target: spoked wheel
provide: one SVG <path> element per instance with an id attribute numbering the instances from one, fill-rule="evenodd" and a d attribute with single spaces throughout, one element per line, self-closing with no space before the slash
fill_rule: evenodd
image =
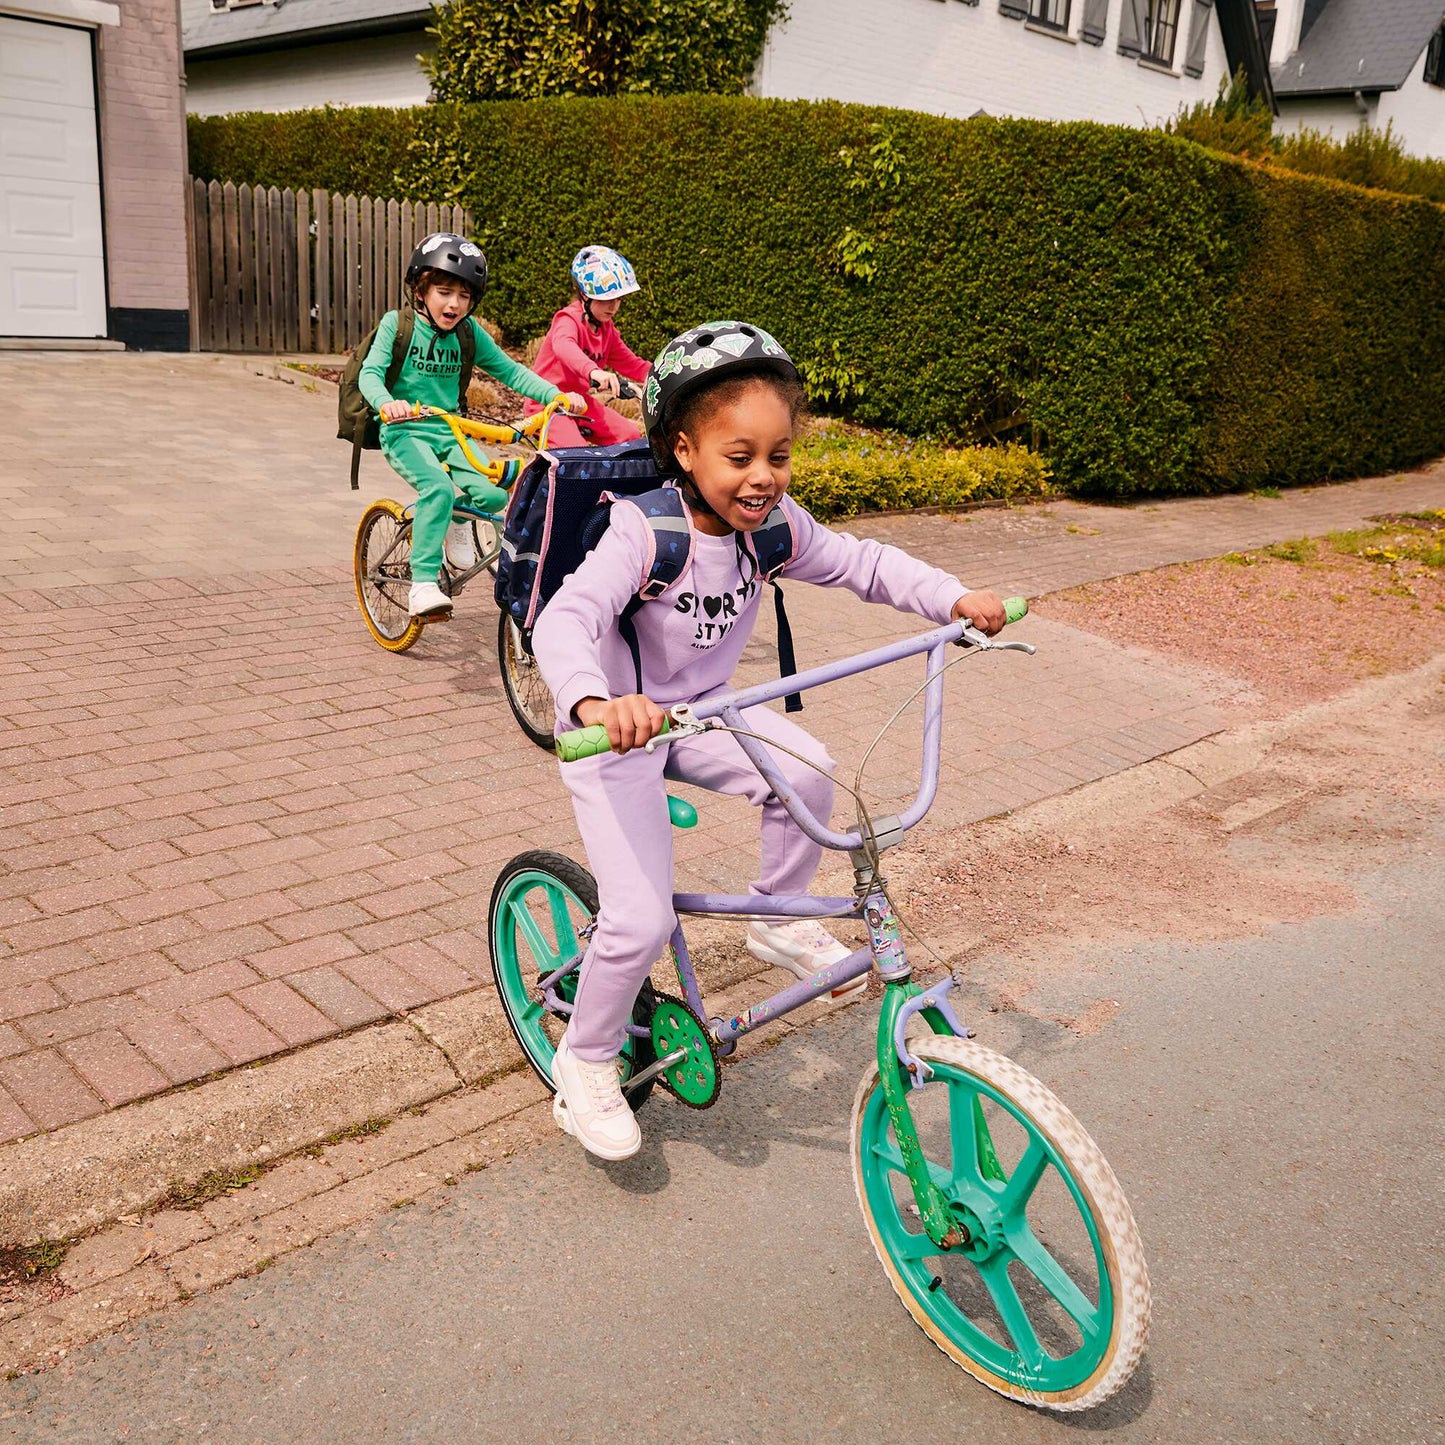
<path id="1" fill-rule="evenodd" d="M 498 662 L 507 701 L 519 726 L 534 744 L 548 751 L 552 750 L 555 713 L 552 695 L 543 678 L 538 664 L 526 647 L 521 631 L 507 612 L 499 613 L 498 642 Z"/>
<path id="2" fill-rule="evenodd" d="M 551 1063 L 566 1024 L 566 1017 L 550 1010 L 538 986 L 540 981 L 583 950 L 578 935 L 597 914 L 596 882 L 588 871 L 562 855 L 547 851 L 532 851 L 513 857 L 496 880 L 489 909 L 489 945 L 498 995 L 509 1023 L 534 1071 L 552 1089 Z M 650 1040 L 629 1038 L 623 1049 L 623 1082 L 654 1061 Z M 652 1001 L 651 985 L 645 985 L 634 1011 L 634 1023 L 649 1024 Z M 576 972 L 561 981 L 556 992 L 569 1004 L 576 995 Z M 638 1108 L 651 1091 L 651 1079 L 626 1095 L 632 1108 Z"/>
<path id="3" fill-rule="evenodd" d="M 1118 1181 L 1097 1146 L 1070 1112 L 1045 1086 L 1010 1060 L 961 1038 L 910 1037 L 910 1049 L 934 1069 L 933 1081 L 908 1096 L 929 1170 L 970 1242 L 943 1252 L 925 1231 L 890 1120 L 876 1064 L 866 1073 L 854 1101 L 852 1151 L 856 1191 L 876 1252 L 906 1309 L 942 1351 L 988 1387 L 1012 1399 L 1063 1412 L 1092 1408 L 1116 1393 L 1132 1375 L 1146 1348 L 1150 1309 L 1149 1283 L 1137 1227 Z"/>
<path id="4" fill-rule="evenodd" d="M 358 524 L 354 550 L 354 580 L 358 602 L 369 632 L 380 646 L 394 652 L 404 652 L 417 641 L 426 623 L 409 615 L 407 606 L 411 577 L 411 523 L 399 503 L 384 498 L 369 505 Z"/>

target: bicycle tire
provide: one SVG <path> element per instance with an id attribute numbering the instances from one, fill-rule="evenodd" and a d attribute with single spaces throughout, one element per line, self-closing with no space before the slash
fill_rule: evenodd
<path id="1" fill-rule="evenodd" d="M 488 942 L 496 991 L 509 1025 L 530 1067 L 554 1093 L 550 1067 L 566 1019 L 547 1008 L 536 987 L 541 978 L 580 950 L 579 928 L 595 917 L 598 906 L 596 883 L 590 872 L 566 856 L 542 849 L 513 856 L 497 877 L 489 903 Z M 625 1080 L 654 1061 L 650 1040 L 630 1037 L 624 1046 Z M 651 1021 L 651 987 L 645 984 L 632 1013 L 634 1022 L 646 1027 Z M 626 1096 L 632 1109 L 640 1108 L 651 1092 L 654 1080 L 648 1080 Z M 570 1003 L 575 989 L 575 975 L 561 983 L 557 992 Z M 552 929 L 550 938 L 535 914 L 542 905 Z M 518 949 L 519 941 L 526 943 L 528 959 Z M 533 926 L 523 923 L 522 909 Z"/>
<path id="2" fill-rule="evenodd" d="M 532 743 L 549 752 L 553 750 L 555 711 L 551 693 L 542 677 L 539 666 L 523 642 L 520 630 L 504 610 L 499 615 L 497 646 L 498 665 L 507 702 L 517 724 Z"/>
<path id="3" fill-rule="evenodd" d="M 424 628 L 425 620 L 411 617 L 407 610 L 407 595 L 410 585 L 410 522 L 400 504 L 387 498 L 369 504 L 359 521 L 354 544 L 353 573 L 358 604 L 369 633 L 380 646 L 394 653 L 404 652 L 416 642 Z"/>
<path id="4" fill-rule="evenodd" d="M 940 1350 L 990 1389 L 1019 1402 L 1066 1413 L 1093 1408 L 1124 1387 L 1147 1349 L 1151 1291 L 1137 1227 L 1118 1180 L 1094 1141 L 1051 1091 L 1016 1063 L 971 1041 L 935 1035 L 914 1035 L 908 1046 L 933 1069 L 933 1081 L 909 1096 L 930 1170 L 958 1219 L 970 1219 L 970 1244 L 944 1253 L 924 1232 L 889 1122 L 876 1062 L 864 1075 L 854 1102 L 850 1145 L 857 1196 L 875 1251 L 903 1305 Z M 987 1111 L 994 1130 L 1007 1130 L 1006 1143 L 1028 1142 L 1008 1166 L 993 1158 L 993 1135 L 975 1122 Z M 1084 1240 L 1067 1270 L 1039 1232 Z M 948 1101 L 942 1127 L 919 1117 L 928 1098 Z M 1034 1211 L 1044 1181 L 1050 1185 L 1047 1220 Z M 1069 1350 L 1069 1320 L 1080 1343 Z M 1092 1254 L 1088 1269 L 1077 1257 Z"/>

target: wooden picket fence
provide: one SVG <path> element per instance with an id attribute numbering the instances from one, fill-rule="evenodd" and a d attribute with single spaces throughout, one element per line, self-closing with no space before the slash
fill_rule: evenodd
<path id="1" fill-rule="evenodd" d="M 428 233 L 444 229 L 468 235 L 471 216 L 461 207 L 334 194 L 326 190 L 283 190 L 192 179 L 187 193 L 192 254 L 192 342 L 194 349 L 239 352 L 335 354 L 355 347 L 382 313 L 401 304 L 404 272 L 416 243 Z"/>

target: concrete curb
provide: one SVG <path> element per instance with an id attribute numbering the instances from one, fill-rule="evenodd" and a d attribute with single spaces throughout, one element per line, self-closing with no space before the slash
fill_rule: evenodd
<path id="1" fill-rule="evenodd" d="M 177 1182 L 192 1184 L 209 1173 L 276 1161 L 378 1117 L 388 1117 L 523 1068 L 494 989 L 482 987 L 359 1032 L 328 1040 L 181 1091 L 143 1101 L 0 1149 L 0 1246 L 74 1237 L 163 1200 Z M 1274 744 L 1292 731 L 1369 707 L 1383 697 L 1420 698 L 1439 688 L 1445 659 L 1437 658 L 1407 673 L 1381 678 L 1279 720 L 1241 726 L 1004 816 L 1021 832 L 1067 831 L 1106 818 L 1113 823 L 1162 811 L 1256 768 Z M 740 1000 L 759 984 L 744 977 L 720 980 Z"/>

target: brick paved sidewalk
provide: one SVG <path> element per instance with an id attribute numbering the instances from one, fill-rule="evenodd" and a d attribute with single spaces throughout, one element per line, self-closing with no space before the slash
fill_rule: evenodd
<path id="1" fill-rule="evenodd" d="M 332 437 L 332 401 L 201 357 L 117 357 L 0 363 L 21 409 L 5 416 L 8 589 L 0 604 L 0 1140 L 58 1127 L 141 1097 L 476 987 L 488 979 L 484 915 L 497 866 L 526 846 L 577 851 L 571 815 L 552 762 L 520 738 L 504 705 L 494 663 L 495 614 L 484 594 L 466 598 L 457 618 L 400 659 L 375 648 L 359 624 L 344 562 L 359 505 L 384 487 L 374 465 L 359 499 L 345 489 L 346 450 Z M 959 825 L 1119 770 L 1212 733 L 1249 706 L 1239 684 L 1034 619 L 1021 627 L 1040 655 L 976 658 L 951 671 L 947 764 L 933 825 Z M 1133 509 L 1055 505 L 948 517 L 875 519 L 856 525 L 958 571 L 966 580 L 1038 593 L 1126 571 L 1353 524 L 1374 512 L 1445 505 L 1445 470 L 1263 498 L 1198 499 Z M 795 586 L 788 599 L 805 666 L 909 632 L 910 620 L 835 595 Z M 903 669 L 814 694 L 803 720 L 830 744 L 846 775 L 917 673 Z M 681 874 L 704 886 L 742 884 L 757 845 L 747 805 L 708 798 L 704 827 L 679 839 Z M 911 794 L 917 761 L 916 726 L 903 725 L 869 767 L 868 798 L 885 812 Z M 86 431 L 54 424 L 84 396 Z M 767 677 L 773 664 L 762 642 L 744 672 Z"/>

